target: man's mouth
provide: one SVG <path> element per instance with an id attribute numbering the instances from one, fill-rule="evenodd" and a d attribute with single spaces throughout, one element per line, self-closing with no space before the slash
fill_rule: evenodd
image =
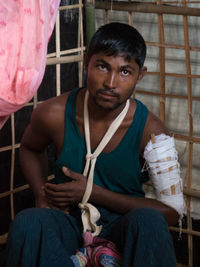
<path id="1" fill-rule="evenodd" d="M 112 97 L 116 98 L 117 97 L 118 99 L 119 95 L 117 93 L 112 90 L 104 90 L 102 89 L 98 91 L 97 94 L 99 94 L 103 96 L 103 97 L 114 98 Z"/>

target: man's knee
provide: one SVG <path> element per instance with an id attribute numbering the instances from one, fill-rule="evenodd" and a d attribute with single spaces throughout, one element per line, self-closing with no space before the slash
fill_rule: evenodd
<path id="1" fill-rule="evenodd" d="M 47 221 L 48 213 L 47 209 L 39 208 L 30 208 L 22 211 L 17 214 L 14 220 L 11 224 L 10 228 L 10 232 L 17 232 L 22 234 L 25 233 L 30 230 L 36 232 L 33 230 L 37 230 L 33 228 L 38 228 L 38 225 L 42 223 L 42 221 Z"/>
<path id="2" fill-rule="evenodd" d="M 158 211 L 154 209 L 150 208 L 140 208 L 133 210 L 126 214 L 124 219 L 128 227 L 129 226 L 136 227 L 137 229 L 142 228 L 143 230 L 148 229 L 156 230 L 163 229 L 168 229 L 168 227 L 167 222 L 162 214 Z"/>

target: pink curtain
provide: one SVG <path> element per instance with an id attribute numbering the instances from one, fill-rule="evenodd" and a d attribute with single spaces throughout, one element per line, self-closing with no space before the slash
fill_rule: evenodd
<path id="1" fill-rule="evenodd" d="M 46 58 L 48 41 L 52 33 L 54 27 L 57 11 L 61 0 L 1 0 L 0 3 L 0 129 L 1 129 L 11 113 L 16 111 L 22 107 L 31 100 L 42 81 L 46 64 Z"/>

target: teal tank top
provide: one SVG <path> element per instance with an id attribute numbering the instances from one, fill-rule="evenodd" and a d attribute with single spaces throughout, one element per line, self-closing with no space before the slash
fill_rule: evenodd
<path id="1" fill-rule="evenodd" d="M 100 186 L 119 193 L 135 196 L 144 197 L 144 192 L 141 185 L 149 178 L 142 176 L 139 156 L 140 144 L 144 128 L 148 114 L 148 109 L 139 100 L 135 100 L 137 105 L 133 121 L 123 138 L 120 144 L 112 151 L 108 153 L 101 153 L 97 159 L 94 172 L 94 183 Z M 56 162 L 55 171 L 55 183 L 63 183 L 69 181 L 69 178 L 65 176 L 61 169 L 63 165 L 78 173 L 83 173 L 85 164 L 86 146 L 85 141 L 80 132 L 76 120 L 76 98 L 77 94 L 80 89 L 74 89 L 70 94 L 66 103 L 65 116 L 65 133 L 63 149 Z"/>

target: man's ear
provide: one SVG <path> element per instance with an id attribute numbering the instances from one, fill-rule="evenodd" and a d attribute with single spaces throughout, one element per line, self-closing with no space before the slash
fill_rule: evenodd
<path id="1" fill-rule="evenodd" d="M 145 66 L 144 66 L 140 69 L 137 81 L 137 83 L 142 80 L 147 71 L 147 67 Z"/>

